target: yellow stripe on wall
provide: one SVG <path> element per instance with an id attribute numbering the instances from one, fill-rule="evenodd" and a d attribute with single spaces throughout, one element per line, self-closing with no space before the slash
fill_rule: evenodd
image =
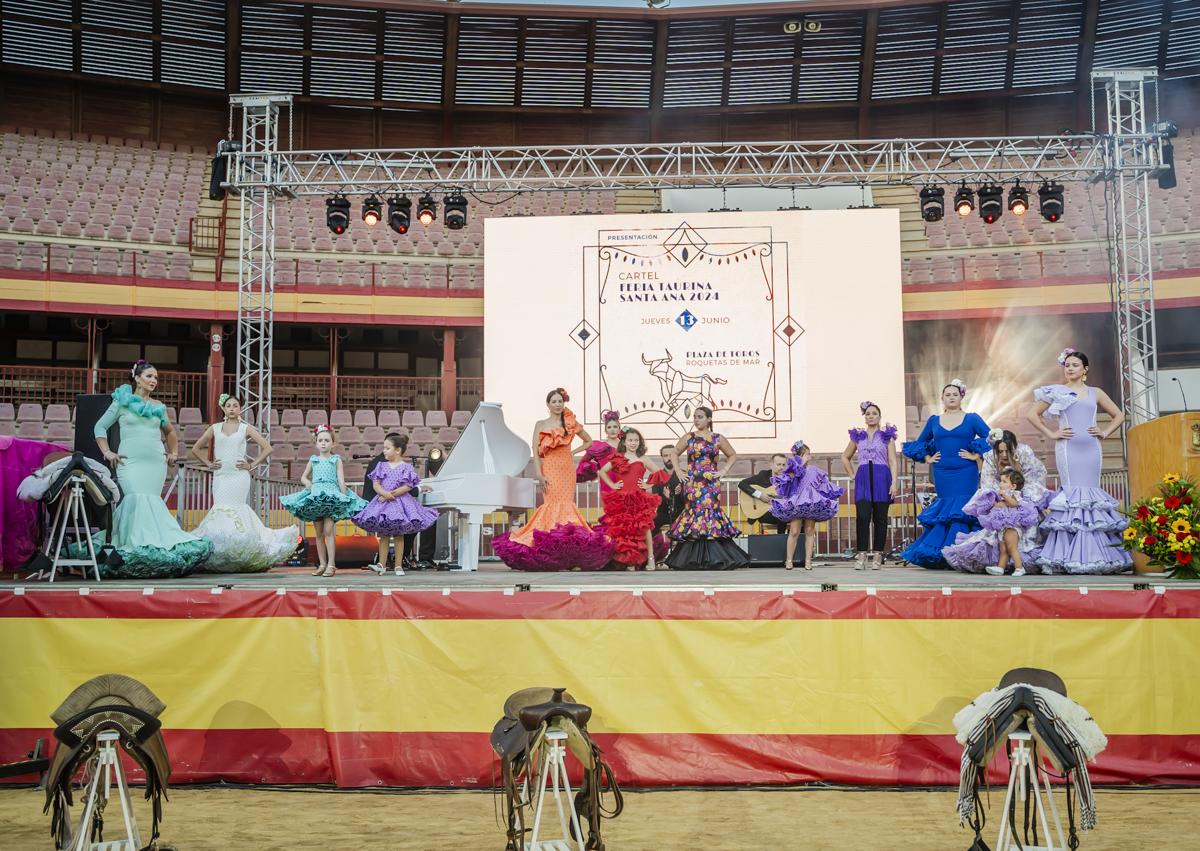
<path id="1" fill-rule="evenodd" d="M 113 670 L 145 681 L 169 706 L 163 723 L 177 728 L 322 728 L 333 731 L 488 731 L 508 693 L 530 685 L 564 685 L 598 710 L 592 727 L 599 732 L 794 734 L 950 734 L 952 715 L 1011 668 L 1026 665 L 1052 669 L 1063 676 L 1074 698 L 1091 711 L 1108 734 L 1200 734 L 1200 682 L 1195 675 L 1194 648 L 1200 644 L 1200 621 L 1188 619 L 1104 620 L 807 620 L 719 621 L 595 620 L 328 620 L 277 618 L 170 620 L 20 619 L 0 619 L 0 646 L 24 648 L 21 654 L 9 654 L 0 677 L 0 727 L 38 727 L 77 683 Z"/>

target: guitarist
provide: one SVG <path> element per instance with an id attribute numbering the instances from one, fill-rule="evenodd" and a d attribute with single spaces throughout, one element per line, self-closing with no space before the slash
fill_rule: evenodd
<path id="1" fill-rule="evenodd" d="M 787 464 L 787 457 L 780 452 L 772 456 L 770 469 L 764 469 L 740 481 L 737 488 L 754 499 L 768 503 L 772 497 L 764 493 L 765 489 L 771 487 L 771 478 L 783 472 Z M 776 533 L 780 534 L 787 531 L 787 523 L 778 519 L 769 510 L 755 521 L 760 524 L 764 533 L 768 525 L 774 525 Z"/>
<path id="2" fill-rule="evenodd" d="M 662 446 L 661 453 L 663 467 L 652 474 L 647 480 L 652 492 L 661 497 L 655 520 L 655 530 L 670 527 L 682 511 L 684 506 L 684 499 L 682 489 L 682 482 L 677 469 L 678 455 L 673 443 Z"/>

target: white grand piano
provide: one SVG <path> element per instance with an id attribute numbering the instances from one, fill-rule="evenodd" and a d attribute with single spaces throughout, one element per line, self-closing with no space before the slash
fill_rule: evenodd
<path id="1" fill-rule="evenodd" d="M 422 502 L 429 507 L 457 510 L 457 550 L 459 567 L 465 571 L 477 571 L 481 528 L 484 515 L 496 511 L 519 511 L 535 507 L 536 481 L 521 476 L 531 457 L 529 446 L 506 426 L 500 404 L 480 401 L 467 425 L 435 477 L 423 479 L 421 486 L 431 488 L 422 494 Z"/>

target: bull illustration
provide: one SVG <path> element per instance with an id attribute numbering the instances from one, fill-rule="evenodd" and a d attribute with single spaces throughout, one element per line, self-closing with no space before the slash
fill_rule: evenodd
<path id="1" fill-rule="evenodd" d="M 649 373 L 658 380 L 663 401 L 672 420 L 677 420 L 676 412 L 683 406 L 685 417 L 690 415 L 694 407 L 711 402 L 713 385 L 725 385 L 727 381 L 721 378 L 713 377 L 706 373 L 699 376 L 686 375 L 671 365 L 673 357 L 667 349 L 665 357 L 647 360 L 645 354 L 641 356 L 642 362 L 649 367 Z"/>

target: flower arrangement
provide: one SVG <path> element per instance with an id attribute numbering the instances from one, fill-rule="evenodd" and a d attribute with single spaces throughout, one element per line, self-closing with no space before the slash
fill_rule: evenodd
<path id="1" fill-rule="evenodd" d="M 1159 496 L 1141 500 L 1132 506 L 1128 512 L 1130 524 L 1124 531 L 1122 539 L 1125 549 L 1141 552 L 1148 556 L 1151 565 L 1164 567 L 1171 578 L 1184 579 L 1200 579 L 1200 490 L 1194 482 L 1172 473 L 1164 476 L 1158 486 Z"/>

